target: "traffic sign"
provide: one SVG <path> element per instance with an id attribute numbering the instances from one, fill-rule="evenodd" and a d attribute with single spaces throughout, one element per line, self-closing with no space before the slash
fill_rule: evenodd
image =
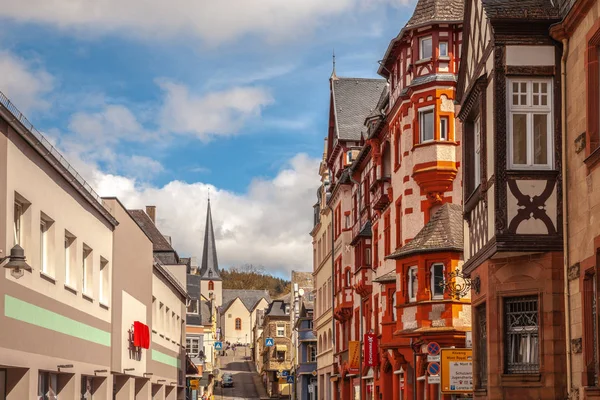
<path id="1" fill-rule="evenodd" d="M 281 376 L 284 377 L 289 377 L 290 375 L 289 371 L 287 370 L 283 370 L 285 371 L 281 371 Z"/>
<path id="2" fill-rule="evenodd" d="M 427 380 L 429 384 L 440 384 L 440 376 L 438 375 L 431 375 L 429 376 L 428 376 Z"/>
<path id="3" fill-rule="evenodd" d="M 293 375 L 289 375 L 288 377 L 287 375 L 287 383 L 294 383 L 294 377 Z"/>
<path id="4" fill-rule="evenodd" d="M 433 355 L 434 356 L 439 354 L 441 349 L 438 343 L 436 342 L 430 342 L 427 346 L 427 351 L 429 355 Z"/>
<path id="5" fill-rule="evenodd" d="M 266 338 L 265 341 L 265 345 L 266 347 L 270 347 L 274 346 L 274 339 L 272 338 Z"/>
<path id="6" fill-rule="evenodd" d="M 428 367 L 428 371 L 429 375 L 438 375 L 440 371 L 440 364 L 436 362 L 431 362 L 433 363 L 429 363 Z"/>
<path id="7" fill-rule="evenodd" d="M 445 394 L 450 394 L 471 393 L 473 390 L 473 366 L 472 349 L 460 349 L 454 348 L 452 349 L 443 349 L 441 355 L 441 391 Z"/>
<path id="8" fill-rule="evenodd" d="M 439 354 L 437 355 L 427 355 L 427 362 L 440 362 L 440 356 Z"/>
<path id="9" fill-rule="evenodd" d="M 223 345 L 222 342 L 218 341 L 214 343 L 215 350 L 217 350 L 218 351 L 223 349 Z"/>

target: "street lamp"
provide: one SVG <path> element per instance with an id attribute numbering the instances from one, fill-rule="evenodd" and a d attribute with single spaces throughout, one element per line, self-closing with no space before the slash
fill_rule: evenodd
<path id="1" fill-rule="evenodd" d="M 24 270 L 31 272 L 32 268 L 26 263 L 26 259 L 23 248 L 17 244 L 10 250 L 10 255 L 5 257 L 0 257 L 0 265 L 7 260 L 10 260 L 3 267 L 7 269 L 11 269 L 11 274 L 14 278 L 18 279 L 24 275 Z"/>

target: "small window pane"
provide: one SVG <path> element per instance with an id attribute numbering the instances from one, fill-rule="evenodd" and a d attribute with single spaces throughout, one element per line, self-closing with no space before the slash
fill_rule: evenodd
<path id="1" fill-rule="evenodd" d="M 421 125 L 420 130 L 421 128 L 421 138 L 422 142 L 434 140 L 434 120 L 433 109 L 428 111 L 420 112 L 421 116 L 421 122 L 420 120 Z"/>
<path id="2" fill-rule="evenodd" d="M 449 55 L 448 54 L 447 42 L 440 42 L 439 45 L 439 52 L 441 57 L 445 57 Z"/>
<path id="3" fill-rule="evenodd" d="M 527 164 L 527 118 L 526 114 L 513 114 L 513 134 L 512 138 L 513 158 L 513 164 Z"/>
<path id="4" fill-rule="evenodd" d="M 444 276 L 444 268 L 443 264 L 436 264 L 431 268 L 433 269 L 432 274 L 432 286 L 431 290 L 433 296 L 442 297 L 444 292 L 443 288 Z"/>
<path id="5" fill-rule="evenodd" d="M 420 52 L 421 50 L 421 59 L 426 59 L 431 57 L 432 53 L 432 41 L 431 36 L 427 38 L 421 39 L 420 46 L 421 47 Z"/>
<path id="6" fill-rule="evenodd" d="M 527 83 L 525 82 L 523 82 L 519 85 L 521 86 L 520 88 L 520 92 L 522 93 L 526 93 L 527 91 Z"/>
<path id="7" fill-rule="evenodd" d="M 513 82 L 512 88 L 513 86 L 513 92 L 518 93 L 519 91 L 519 84 L 517 82 Z"/>
<path id="8" fill-rule="evenodd" d="M 527 103 L 527 96 L 524 94 L 520 96 L 520 104 L 522 105 L 526 105 Z"/>
<path id="9" fill-rule="evenodd" d="M 534 114 L 533 119 L 534 119 L 534 123 L 533 127 L 534 131 L 534 164 L 546 165 L 548 162 L 548 115 L 544 114 Z"/>
<path id="10" fill-rule="evenodd" d="M 547 83 L 543 82 L 545 83 L 541 83 L 541 92 L 545 94 L 545 92 L 546 94 L 548 89 L 547 86 L 548 86 Z"/>

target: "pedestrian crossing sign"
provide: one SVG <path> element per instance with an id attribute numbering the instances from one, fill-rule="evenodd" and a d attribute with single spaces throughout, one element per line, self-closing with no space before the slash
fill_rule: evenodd
<path id="1" fill-rule="evenodd" d="M 289 375 L 288 377 L 287 375 L 287 383 L 294 383 L 294 377 L 293 375 Z"/>
<path id="2" fill-rule="evenodd" d="M 274 346 L 274 339 L 272 338 L 266 338 L 265 342 L 265 346 L 267 347 L 271 347 Z"/>
<path id="3" fill-rule="evenodd" d="M 219 351 L 223 349 L 223 347 L 222 342 L 218 341 L 214 344 L 215 350 Z"/>

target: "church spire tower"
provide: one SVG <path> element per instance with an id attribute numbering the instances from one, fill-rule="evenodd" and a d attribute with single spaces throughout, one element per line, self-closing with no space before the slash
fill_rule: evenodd
<path id="1" fill-rule="evenodd" d="M 208 198 L 203 250 L 199 274 L 201 279 L 201 294 L 209 300 L 211 292 L 217 305 L 221 305 L 222 297 L 222 279 L 219 271 L 215 237 L 212 218 L 210 197 Z"/>

